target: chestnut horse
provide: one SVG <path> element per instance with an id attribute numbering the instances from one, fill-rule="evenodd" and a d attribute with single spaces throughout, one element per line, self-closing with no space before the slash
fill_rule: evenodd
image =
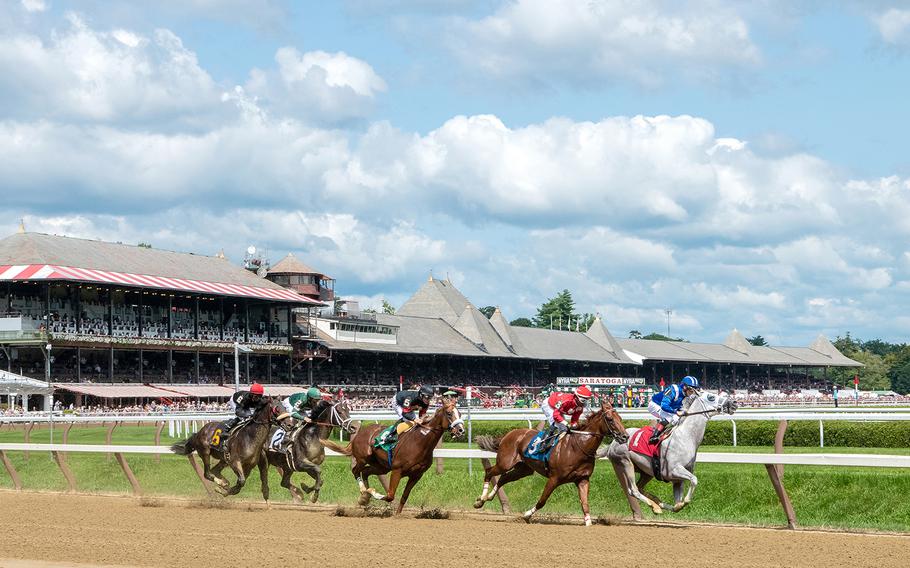
<path id="1" fill-rule="evenodd" d="M 456 407 L 457 398 L 446 397 L 431 419 L 424 424 L 417 424 L 411 429 L 401 434 L 399 442 L 393 451 L 392 462 L 390 467 L 388 452 L 373 446 L 373 440 L 384 427 L 379 424 L 362 426 L 352 438 L 348 446 L 342 446 L 329 440 L 320 440 L 324 446 L 345 455 L 352 456 L 352 473 L 358 483 L 361 493 L 359 504 L 364 507 L 371 498 L 392 502 L 402 477 L 408 478 L 395 514 L 401 513 L 412 489 L 432 463 L 433 451 L 445 431 L 450 430 L 456 438 L 464 434 L 463 422 Z M 368 486 L 368 476 L 391 472 L 387 496 Z"/>
<path id="2" fill-rule="evenodd" d="M 258 466 L 260 476 L 262 496 L 266 502 L 269 498 L 268 475 L 268 464 L 265 453 L 270 427 L 281 408 L 274 398 L 264 397 L 248 422 L 234 429 L 227 443 L 227 452 L 212 447 L 212 440 L 215 435 L 221 436 L 221 422 L 208 422 L 195 434 L 183 441 L 172 445 L 170 450 L 179 455 L 189 455 L 195 450 L 199 455 L 204 467 L 204 477 L 216 484 L 215 488 L 224 495 L 234 495 L 240 492 L 254 466 Z M 222 468 L 230 466 L 237 478 L 233 488 L 221 474 Z M 214 467 L 210 467 L 210 457 L 220 460 Z"/>
<path id="3" fill-rule="evenodd" d="M 498 489 L 511 482 L 537 472 L 548 479 L 543 491 L 535 506 L 523 514 L 524 521 L 530 522 L 530 517 L 538 510 L 544 507 L 552 492 L 560 485 L 571 482 L 576 483 L 586 526 L 591 526 L 591 520 L 588 501 L 589 479 L 594 470 L 597 448 L 608 434 L 615 440 L 625 442 L 628 436 L 618 413 L 609 403 L 604 403 L 600 409 L 589 416 L 584 426 L 569 431 L 551 452 L 548 462 L 524 457 L 523 452 L 539 431 L 524 428 L 512 430 L 497 440 L 489 436 L 480 436 L 477 440 L 478 446 L 484 450 L 497 452 L 496 464 L 486 469 L 482 493 L 474 504 L 474 508 L 481 508 L 497 494 Z M 501 476 L 491 489 L 490 482 L 495 476 Z"/>

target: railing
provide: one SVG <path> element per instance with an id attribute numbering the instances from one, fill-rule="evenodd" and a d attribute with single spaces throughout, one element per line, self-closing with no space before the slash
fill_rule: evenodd
<path id="1" fill-rule="evenodd" d="M 779 454 L 729 453 L 704 452 L 697 455 L 700 463 L 753 464 L 765 466 L 788 520 L 788 528 L 796 529 L 795 513 L 783 483 L 783 465 L 842 467 L 910 468 L 910 456 L 856 454 Z M 65 478 L 69 492 L 77 491 L 76 479 L 66 460 L 66 454 L 70 452 L 114 454 L 131 486 L 134 495 L 142 495 L 141 486 L 123 454 L 139 454 L 154 455 L 171 454 L 170 448 L 158 446 L 136 446 L 118 445 L 1 443 L 0 448 L 0 457 L 17 491 L 22 489 L 22 481 L 6 452 L 21 451 L 50 452 Z M 488 467 L 488 460 L 497 457 L 494 452 L 470 449 L 436 449 L 433 454 L 434 458 L 471 459 L 482 459 Z M 191 453 L 188 459 L 207 492 L 212 493 L 211 483 L 204 479 L 202 471 Z M 637 500 L 627 494 L 635 519 L 641 516 Z M 505 506 L 508 502 L 500 488 L 499 495 Z M 341 456 L 334 451 L 326 450 L 326 456 Z"/>

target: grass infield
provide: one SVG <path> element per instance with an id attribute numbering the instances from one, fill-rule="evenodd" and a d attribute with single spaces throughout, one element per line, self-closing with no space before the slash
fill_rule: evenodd
<path id="1" fill-rule="evenodd" d="M 910 531 L 910 474 L 902 469 L 805 466 L 786 466 L 784 481 L 796 511 L 798 524 L 805 527 Z M 780 526 L 787 522 L 763 465 L 701 464 L 695 469 L 700 481 L 693 503 L 683 512 L 664 515 L 669 519 Z M 473 474 L 468 473 L 468 460 L 447 459 L 444 473 L 438 476 L 432 467 L 412 492 L 409 507 L 469 509 L 481 489 L 483 468 L 478 460 L 473 460 Z M 126 456 L 146 495 L 204 497 L 206 493 L 184 457 L 164 455 L 157 464 L 155 456 L 133 455 Z M 67 457 L 80 491 L 128 493 L 131 488 L 117 463 L 103 454 L 71 454 Z M 27 460 L 22 452 L 8 452 L 27 490 L 65 490 L 66 482 L 48 453 L 32 452 Z M 591 514 L 603 516 L 628 516 L 628 506 L 611 467 L 600 462 L 591 481 Z M 328 458 L 324 468 L 325 484 L 319 501 L 353 506 L 359 495 L 346 458 Z M 505 487 L 515 512 L 531 508 L 542 490 L 544 479 L 535 475 Z M 542 513 L 581 514 L 574 484 L 556 490 Z M 113 444 L 142 445 L 154 443 L 154 428 L 148 426 L 122 425 L 113 432 Z M 910 454 L 909 448 L 848 448 L 788 447 L 786 452 L 809 452 Z M 69 434 L 69 443 L 105 443 L 105 428 L 94 426 L 77 426 Z M 703 446 L 701 451 L 773 452 L 772 448 L 766 446 Z M 255 472 L 237 499 L 260 500 L 258 476 Z M 291 500 L 287 491 L 280 487 L 274 470 L 270 478 L 271 498 L 277 501 Z M 0 442 L 23 442 L 23 431 L 6 428 L 0 431 Z M 654 482 L 648 488 L 668 501 L 673 499 L 670 485 Z M 31 442 L 46 443 L 50 438 L 47 428 L 32 431 Z M 0 488 L 12 488 L 12 482 L 4 471 L 0 471 Z M 466 443 L 446 443 L 446 448 L 467 447 Z M 55 430 L 54 442 L 62 442 L 62 431 Z M 174 442 L 164 431 L 162 445 Z M 487 505 L 488 509 L 499 510 L 498 500 Z M 644 507 L 645 518 L 654 516 Z M 301 473 L 295 479 L 309 481 Z"/>

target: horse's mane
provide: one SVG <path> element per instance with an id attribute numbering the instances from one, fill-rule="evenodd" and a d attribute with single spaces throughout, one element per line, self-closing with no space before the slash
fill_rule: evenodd
<path id="1" fill-rule="evenodd" d="M 592 425 L 596 423 L 592 419 L 597 417 L 604 412 L 605 408 L 601 407 L 587 416 L 584 420 L 584 423 L 579 425 L 578 431 L 593 432 Z"/>
<path id="2" fill-rule="evenodd" d="M 683 402 L 682 409 L 687 411 L 695 402 L 701 398 L 696 394 L 692 394 L 685 398 Z"/>

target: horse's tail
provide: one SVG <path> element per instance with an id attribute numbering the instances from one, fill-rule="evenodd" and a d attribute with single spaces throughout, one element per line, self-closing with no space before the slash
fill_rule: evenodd
<path id="1" fill-rule="evenodd" d="M 352 443 L 348 443 L 346 446 L 342 446 L 339 444 L 330 440 L 324 439 L 320 439 L 320 442 L 324 447 L 347 456 L 351 456 L 353 452 Z"/>
<path id="2" fill-rule="evenodd" d="M 193 437 L 190 437 L 185 440 L 181 441 L 170 446 L 170 450 L 176 454 L 181 455 L 188 455 L 192 453 L 196 450 L 195 446 L 193 442 Z"/>
<path id="3" fill-rule="evenodd" d="M 476 441 L 478 446 L 483 450 L 494 452 L 498 452 L 502 438 L 501 437 L 497 438 L 487 435 L 480 435 Z"/>

